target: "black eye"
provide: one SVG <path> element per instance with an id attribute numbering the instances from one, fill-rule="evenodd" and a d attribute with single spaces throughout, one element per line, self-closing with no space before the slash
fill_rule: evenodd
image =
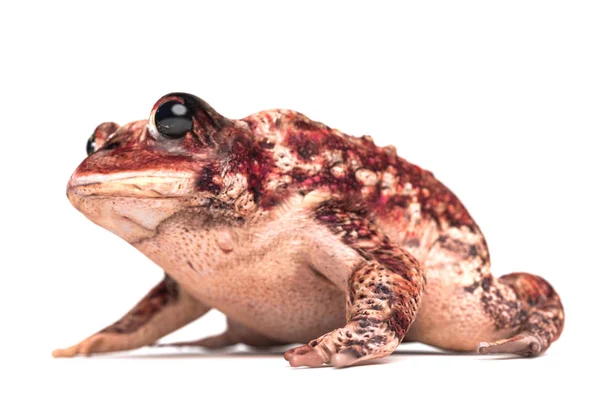
<path id="1" fill-rule="evenodd" d="M 158 131 L 165 137 L 175 139 L 182 138 L 187 132 L 191 131 L 193 124 L 192 114 L 190 109 L 184 104 L 179 101 L 171 100 L 159 106 L 155 113 L 155 124 Z"/>
<path id="2" fill-rule="evenodd" d="M 91 135 L 87 142 L 86 149 L 88 155 L 89 155 L 95 151 L 95 133 Z"/>

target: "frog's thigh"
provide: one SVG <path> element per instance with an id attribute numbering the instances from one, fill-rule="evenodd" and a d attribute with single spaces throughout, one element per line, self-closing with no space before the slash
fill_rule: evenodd
<path id="1" fill-rule="evenodd" d="M 442 235 L 432 248 L 424 264 L 427 283 L 418 316 L 408 335 L 411 339 L 446 349 L 462 351 L 475 351 L 480 341 L 495 340 L 494 334 L 499 338 L 507 333 L 494 330 L 494 317 L 487 313 L 482 303 L 480 289 L 482 285 L 486 287 L 491 284 L 491 278 L 488 253 L 484 243 L 479 235 L 467 235 L 457 230 L 450 230 L 446 235 Z"/>
<path id="2" fill-rule="evenodd" d="M 452 350 L 471 351 L 478 349 L 483 353 L 512 353 L 527 356 L 541 355 L 561 334 L 564 323 L 564 311 L 558 295 L 547 281 L 538 276 L 524 273 L 509 274 L 496 279 L 490 274 L 490 265 L 486 247 L 480 236 L 449 231 L 447 235 L 442 235 L 433 247 L 426 262 L 427 285 L 419 314 L 410 332 L 411 338 L 425 343 Z"/>

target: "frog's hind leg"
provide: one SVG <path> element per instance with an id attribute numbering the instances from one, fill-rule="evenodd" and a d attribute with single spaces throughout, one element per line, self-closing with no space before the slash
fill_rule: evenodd
<path id="1" fill-rule="evenodd" d="M 485 242 L 479 232 L 467 232 L 452 228 L 439 238 L 432 248 L 426 261 L 427 283 L 422 308 L 410 334 L 416 340 L 439 347 L 456 351 L 478 351 L 483 354 L 490 353 L 510 353 L 525 356 L 541 355 L 560 335 L 564 324 L 564 311 L 558 295 L 548 283 L 540 277 L 525 273 L 516 273 L 503 276 L 497 279 L 491 276 L 489 258 Z"/>
<path id="2" fill-rule="evenodd" d="M 252 347 L 261 348 L 265 348 L 285 345 L 286 343 L 280 342 L 255 331 L 230 318 L 227 318 L 227 327 L 226 331 L 220 334 L 200 339 L 195 341 L 160 344 L 161 347 L 165 346 L 188 347 L 200 347 L 213 350 L 219 349 L 235 345 L 241 343 Z"/>
<path id="3" fill-rule="evenodd" d="M 535 356 L 544 353 L 553 341 L 557 340 L 561 333 L 564 325 L 564 311 L 559 297 L 550 284 L 538 276 L 526 273 L 512 273 L 501 277 L 497 280 L 497 284 L 509 287 L 515 294 L 518 300 L 520 309 L 517 315 L 518 330 L 514 336 L 489 343 L 485 342 L 480 343 L 478 350 L 481 354 L 494 353 L 511 353 L 526 356 Z"/>

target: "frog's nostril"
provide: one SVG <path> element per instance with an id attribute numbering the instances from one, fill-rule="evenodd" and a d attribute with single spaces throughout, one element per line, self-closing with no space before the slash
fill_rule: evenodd
<path id="1" fill-rule="evenodd" d="M 106 143 L 108 139 L 113 133 L 117 131 L 120 126 L 116 123 L 112 122 L 106 122 L 101 124 L 96 128 L 94 132 L 88 140 L 87 145 L 87 151 L 88 155 L 94 152 L 102 147 Z"/>

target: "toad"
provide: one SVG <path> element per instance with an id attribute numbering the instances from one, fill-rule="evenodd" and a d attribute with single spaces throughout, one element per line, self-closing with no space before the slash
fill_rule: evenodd
<path id="1" fill-rule="evenodd" d="M 219 335 L 177 345 L 198 346 L 215 349 L 240 343 L 260 347 L 304 342 L 283 355 L 292 366 L 316 367 L 325 364 L 342 367 L 391 354 L 404 339 L 455 351 L 472 351 L 536 356 L 544 352 L 561 335 L 565 316 L 559 296 L 543 278 L 523 272 L 496 277 L 491 274 L 489 252 L 482 232 L 459 199 L 431 173 L 397 156 L 394 146 L 378 147 L 369 136 L 352 137 L 291 110 L 262 111 L 239 120 L 225 118 L 197 96 L 175 92 L 161 98 L 154 106 L 148 119 L 120 126 L 113 122 L 99 125 L 87 143 L 88 157 L 79 165 L 68 182 L 67 195 L 72 204 L 91 221 L 123 238 L 165 271 L 165 278 L 118 321 L 71 347 L 54 351 L 55 358 L 127 350 L 155 344 L 160 338 L 197 319 L 213 308 L 227 315 L 228 329 Z"/>

